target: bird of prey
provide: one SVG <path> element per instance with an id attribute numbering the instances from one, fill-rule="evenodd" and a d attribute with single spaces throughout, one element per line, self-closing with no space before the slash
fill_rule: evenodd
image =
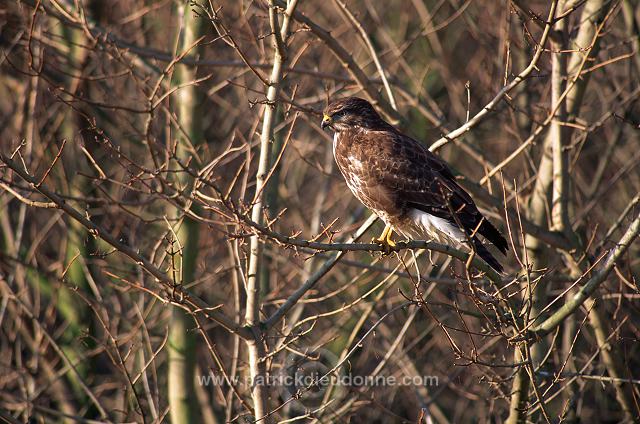
<path id="1" fill-rule="evenodd" d="M 347 97 L 331 102 L 323 111 L 322 129 L 329 128 L 333 130 L 333 151 L 336 162 L 350 189 L 361 202 L 387 224 L 381 235 L 374 241 L 390 249 L 396 246 L 391 237 L 394 231 L 409 239 L 428 239 L 451 245 L 456 248 L 471 243 L 474 250 L 485 262 L 498 272 L 502 272 L 502 266 L 479 240 L 479 234 L 493 244 L 505 255 L 508 248 L 507 242 L 498 230 L 482 215 L 469 195 L 457 182 L 445 162 L 414 139 L 402 133 L 392 125 L 384 121 L 368 101 L 355 97 Z"/>

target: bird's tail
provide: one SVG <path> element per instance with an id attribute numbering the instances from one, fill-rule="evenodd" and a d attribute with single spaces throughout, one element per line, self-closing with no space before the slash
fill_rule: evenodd
<path id="1" fill-rule="evenodd" d="M 482 244 L 476 237 L 473 238 L 474 248 L 476 252 L 488 265 L 499 273 L 503 273 L 503 267 L 487 249 Z"/>
<path id="2" fill-rule="evenodd" d="M 478 232 L 497 247 L 501 252 L 505 255 L 508 249 L 508 245 L 507 241 L 497 229 L 487 219 L 483 219 L 483 220 L 478 230 Z"/>

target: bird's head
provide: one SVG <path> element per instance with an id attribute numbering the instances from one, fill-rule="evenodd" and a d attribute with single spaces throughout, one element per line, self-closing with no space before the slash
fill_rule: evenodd
<path id="1" fill-rule="evenodd" d="M 348 97 L 333 101 L 327 106 L 323 112 L 323 119 L 320 127 L 324 129 L 328 127 L 337 132 L 343 131 L 355 128 L 360 128 L 373 129 L 385 124 L 372 105 L 366 100 L 356 97 Z"/>

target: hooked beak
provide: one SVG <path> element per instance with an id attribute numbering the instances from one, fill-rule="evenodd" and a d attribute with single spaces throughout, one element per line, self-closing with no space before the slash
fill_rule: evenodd
<path id="1" fill-rule="evenodd" d="M 326 127 L 330 127 L 332 124 L 333 123 L 331 118 L 329 115 L 325 114 L 324 113 L 323 118 L 321 124 L 321 129 L 323 129 L 323 131 Z"/>

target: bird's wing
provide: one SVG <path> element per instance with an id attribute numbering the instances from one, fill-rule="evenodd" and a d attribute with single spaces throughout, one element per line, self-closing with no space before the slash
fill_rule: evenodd
<path id="1" fill-rule="evenodd" d="M 443 161 L 415 140 L 396 132 L 394 133 L 385 131 L 375 135 L 376 144 L 382 147 L 380 154 L 372 156 L 372 172 L 380 184 L 397 195 L 397 200 L 423 211 L 457 224 L 458 220 L 466 230 L 471 231 L 481 222 L 482 216 L 471 198 L 457 183 L 454 176 Z"/>

